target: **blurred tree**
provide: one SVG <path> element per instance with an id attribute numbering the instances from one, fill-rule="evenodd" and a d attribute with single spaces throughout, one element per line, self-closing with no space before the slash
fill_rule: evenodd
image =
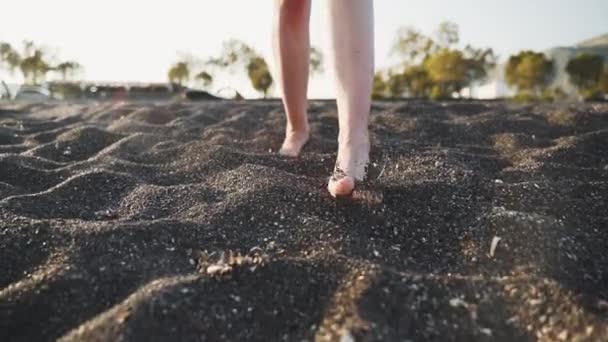
<path id="1" fill-rule="evenodd" d="M 35 46 L 33 42 L 29 41 L 24 41 L 24 51 L 23 55 L 18 52 L 8 43 L 0 43 L 0 65 L 5 68 L 7 68 L 12 74 L 18 68 L 22 73 L 26 83 L 37 84 L 51 69 L 48 63 L 46 62 L 43 50 Z"/>
<path id="2" fill-rule="evenodd" d="M 384 73 L 380 71 L 379 71 L 374 74 L 372 89 L 372 98 L 375 99 L 382 99 L 386 97 L 387 89 L 387 82 Z"/>
<path id="3" fill-rule="evenodd" d="M 447 21 L 445 21 L 440 23 L 439 27 L 436 34 L 436 43 L 439 47 L 444 49 L 446 48 L 450 48 L 454 45 L 459 43 L 459 28 L 457 24 Z"/>
<path id="4" fill-rule="evenodd" d="M 48 72 L 53 71 L 60 73 L 64 82 L 69 74 L 81 69 L 81 65 L 74 61 L 67 61 L 52 67 L 42 47 L 37 47 L 33 41 L 23 41 L 23 51 L 20 55 L 9 43 L 0 43 L 0 66 L 4 66 L 12 73 L 18 69 L 22 72 L 25 83 L 36 84 L 43 80 Z"/>
<path id="5" fill-rule="evenodd" d="M 553 88 L 552 87 L 551 92 L 552 96 L 555 101 L 560 101 L 564 100 L 568 98 L 568 95 L 561 87 L 557 86 Z"/>
<path id="6" fill-rule="evenodd" d="M 408 65 L 417 64 L 422 62 L 432 53 L 437 50 L 437 44 L 429 37 L 412 28 L 401 28 L 397 33 L 397 37 L 392 48 L 391 55 L 396 55 L 402 59 L 403 64 Z"/>
<path id="7" fill-rule="evenodd" d="M 433 99 L 443 99 L 451 97 L 453 92 L 460 92 L 466 82 L 466 62 L 461 51 L 446 49 L 442 49 L 437 53 L 429 57 L 425 63 L 428 74 L 434 85 L 433 89 L 431 93 Z"/>
<path id="8" fill-rule="evenodd" d="M 415 65 L 406 67 L 403 74 L 404 86 L 406 90 L 411 96 L 416 97 L 425 97 L 429 96 L 433 83 L 426 68 L 422 65 Z"/>
<path id="9" fill-rule="evenodd" d="M 323 55 L 321 51 L 314 47 L 311 47 L 310 54 L 310 72 L 314 74 L 315 73 L 321 73 L 324 71 L 323 68 Z"/>
<path id="10" fill-rule="evenodd" d="M 273 82 L 273 80 L 267 64 L 265 60 L 261 56 L 257 56 L 252 58 L 247 66 L 248 75 L 252 85 L 254 89 L 258 91 L 263 93 L 265 99 L 269 89 Z"/>
<path id="11" fill-rule="evenodd" d="M 404 81 L 403 73 L 397 72 L 393 70 L 389 70 L 387 74 L 386 83 L 386 92 L 387 96 L 391 98 L 395 98 L 402 97 L 406 90 L 405 79 Z"/>
<path id="12" fill-rule="evenodd" d="M 460 50 L 455 47 L 460 41 L 458 25 L 452 22 L 446 21 L 441 23 L 432 38 L 410 28 L 403 28 L 398 31 L 397 38 L 393 46 L 391 53 L 399 56 L 404 67 L 403 71 L 393 84 L 402 84 L 403 92 L 416 97 L 424 97 L 432 95 L 436 98 L 448 98 L 455 92 L 460 92 L 464 86 L 468 85 L 471 89 L 474 84 L 483 81 L 491 68 L 495 66 L 497 59 L 492 49 L 483 49 L 475 48 L 469 45 L 464 49 Z"/>
<path id="13" fill-rule="evenodd" d="M 21 57 L 19 53 L 8 43 L 0 42 L 0 66 L 6 68 L 12 75 L 15 70 L 19 68 L 21 63 Z"/>
<path id="14" fill-rule="evenodd" d="M 604 96 L 608 96 L 608 63 L 606 66 L 605 64 L 599 83 L 599 88 L 601 92 L 602 92 Z"/>
<path id="15" fill-rule="evenodd" d="M 173 83 L 180 84 L 178 85 L 183 86 L 188 82 L 190 78 L 190 67 L 188 63 L 183 61 L 181 61 L 172 65 L 169 70 L 167 75 L 170 82 Z"/>
<path id="16" fill-rule="evenodd" d="M 491 48 L 481 49 L 472 47 L 471 45 L 467 45 L 463 51 L 463 53 L 465 60 L 465 74 L 466 82 L 469 88 L 469 96 L 472 97 L 472 90 L 474 85 L 487 79 L 487 75 L 490 69 L 496 67 L 497 57 Z"/>
<path id="17" fill-rule="evenodd" d="M 73 76 L 76 72 L 82 68 L 82 66 L 78 63 L 74 61 L 67 61 L 60 63 L 52 68 L 52 70 L 60 74 L 62 81 L 66 82 L 68 78 Z"/>
<path id="18" fill-rule="evenodd" d="M 222 51 L 219 57 L 209 58 L 206 62 L 207 65 L 224 68 L 231 68 L 240 65 L 248 65 L 251 59 L 253 59 L 256 55 L 255 51 L 248 45 L 238 40 L 233 39 L 225 41 L 222 46 Z"/>
<path id="19" fill-rule="evenodd" d="M 212 75 L 205 71 L 202 71 L 197 74 L 196 74 L 194 78 L 200 83 L 203 89 L 209 89 L 213 83 L 213 79 Z"/>
<path id="20" fill-rule="evenodd" d="M 22 73 L 24 78 L 25 82 L 34 85 L 39 83 L 39 81 L 43 80 L 48 72 L 52 69 L 50 65 L 44 60 L 44 54 L 42 50 L 38 48 L 33 49 L 33 45 L 29 47 L 29 41 L 26 45 L 26 57 L 21 60 L 20 67 Z M 30 55 L 29 53 L 33 51 Z"/>
<path id="21" fill-rule="evenodd" d="M 435 100 L 435 101 L 445 99 L 450 97 L 446 94 L 446 93 L 445 89 L 438 85 L 433 85 L 433 87 L 432 87 L 429 95 L 430 99 Z"/>
<path id="22" fill-rule="evenodd" d="M 375 99 L 390 98 L 397 98 L 406 95 L 417 97 L 425 97 L 429 94 L 432 83 L 424 66 L 418 65 L 406 66 L 402 72 L 399 72 L 398 69 L 391 69 L 384 71 L 378 71 L 374 76 L 372 90 L 372 97 Z"/>
<path id="23" fill-rule="evenodd" d="M 600 56 L 583 53 L 578 55 L 569 61 L 566 67 L 566 71 L 570 77 L 570 81 L 577 87 L 579 94 L 585 98 L 593 97 L 593 94 L 599 92 L 599 83 L 602 76 L 604 62 L 602 57 Z"/>
<path id="24" fill-rule="evenodd" d="M 224 70 L 234 70 L 243 67 L 247 74 L 254 89 L 262 93 L 266 98 L 270 88 L 273 83 L 273 79 L 268 66 L 263 57 L 256 52 L 253 48 L 242 42 L 237 40 L 229 40 L 223 44 L 223 48 L 219 57 L 211 58 L 207 60 L 206 65 L 213 67 L 218 67 Z M 316 70 L 321 67 L 321 54 L 315 56 L 311 56 L 311 69 Z"/>
<path id="25" fill-rule="evenodd" d="M 532 93 L 536 96 L 540 96 L 542 92 L 550 82 L 553 76 L 553 62 L 546 58 L 544 54 L 531 51 L 523 51 L 510 57 L 505 68 L 505 78 L 508 85 L 516 87 L 519 92 L 525 92 Z"/>
<path id="26" fill-rule="evenodd" d="M 391 54 L 401 57 L 404 64 L 408 65 L 422 63 L 431 55 L 442 49 L 450 48 L 459 42 L 459 30 L 458 25 L 452 22 L 446 21 L 440 24 L 435 35 L 435 40 L 432 38 L 423 34 L 419 31 L 409 27 L 400 28 L 397 33 L 397 37 L 392 48 Z"/>

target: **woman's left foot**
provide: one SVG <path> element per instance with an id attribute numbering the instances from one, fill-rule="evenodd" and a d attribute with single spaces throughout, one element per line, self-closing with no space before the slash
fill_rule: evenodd
<path id="1" fill-rule="evenodd" d="M 283 143 L 279 151 L 279 154 L 290 157 L 297 157 L 300 153 L 302 149 L 309 139 L 309 130 L 308 128 L 298 131 L 288 129 Z"/>
<path id="2" fill-rule="evenodd" d="M 328 190 L 333 197 L 350 196 L 355 188 L 356 182 L 365 180 L 369 159 L 370 145 L 369 138 L 366 134 L 358 139 L 340 141 L 334 172 L 328 183 Z"/>

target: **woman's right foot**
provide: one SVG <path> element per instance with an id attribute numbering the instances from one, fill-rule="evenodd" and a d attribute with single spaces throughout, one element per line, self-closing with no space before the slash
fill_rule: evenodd
<path id="1" fill-rule="evenodd" d="M 307 127 L 305 130 L 301 130 L 297 131 L 288 129 L 283 143 L 281 149 L 279 150 L 279 154 L 291 157 L 297 157 L 300 153 L 302 149 L 309 139 L 309 130 Z"/>
<path id="2" fill-rule="evenodd" d="M 362 181 L 366 178 L 367 169 L 369 161 L 370 144 L 367 132 L 353 139 L 349 139 L 339 143 L 338 151 L 335 170 L 328 183 L 328 190 L 333 197 L 350 196 L 355 188 L 356 183 Z"/>

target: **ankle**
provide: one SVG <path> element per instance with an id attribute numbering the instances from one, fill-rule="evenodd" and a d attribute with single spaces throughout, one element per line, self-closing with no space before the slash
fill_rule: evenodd
<path id="1" fill-rule="evenodd" d="M 304 136 L 308 136 L 310 131 L 310 129 L 308 123 L 304 123 L 306 124 L 301 124 L 296 126 L 288 124 L 287 123 L 286 130 L 286 135 Z"/>
<path id="2" fill-rule="evenodd" d="M 353 147 L 365 147 L 370 145 L 369 134 L 367 130 L 363 130 L 356 132 L 352 132 L 344 133 L 340 132 L 338 138 L 338 143 L 341 148 L 346 146 Z"/>

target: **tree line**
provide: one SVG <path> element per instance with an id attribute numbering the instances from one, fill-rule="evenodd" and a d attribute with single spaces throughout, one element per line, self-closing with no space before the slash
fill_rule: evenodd
<path id="1" fill-rule="evenodd" d="M 171 65 L 167 73 L 168 80 L 173 83 L 184 85 L 193 80 L 201 88 L 208 90 L 214 83 L 217 78 L 218 74 L 239 71 L 244 72 L 249 80 L 253 89 L 265 97 L 267 97 L 270 90 L 274 83 L 272 75 L 267 62 L 254 48 L 241 41 L 232 39 L 224 42 L 220 54 L 217 56 L 208 58 L 202 63 L 203 67 L 196 68 L 197 63 L 188 58 L 183 58 Z M 312 74 L 323 71 L 323 56 L 319 50 L 312 46 L 310 57 L 310 68 Z"/>
<path id="2" fill-rule="evenodd" d="M 470 97 L 472 88 L 488 80 L 490 72 L 496 68 L 498 57 L 490 47 L 479 48 L 469 45 L 459 49 L 460 39 L 458 25 L 443 21 L 433 35 L 426 35 L 412 28 L 403 28 L 399 30 L 390 53 L 398 62 L 393 66 L 379 71 L 374 75 L 373 94 L 374 99 L 407 97 L 424 98 L 439 100 L 461 97 L 464 89 L 468 88 Z M 199 63 L 192 58 L 181 58 L 170 66 L 167 75 L 169 82 L 184 86 L 192 82 L 207 91 L 218 82 L 218 76 L 222 73 L 244 72 L 254 90 L 266 97 L 272 88 L 274 81 L 267 62 L 254 48 L 239 40 L 229 40 L 224 42 L 220 53 Z M 505 83 L 516 90 L 515 99 L 527 101 L 532 100 L 559 100 L 569 96 L 561 88 L 551 86 L 557 72 L 554 61 L 542 53 L 526 50 L 510 56 L 504 66 Z M 5 42 L 0 42 L 0 67 L 6 69 L 12 74 L 16 71 L 20 71 L 26 84 L 40 84 L 50 72 L 58 75 L 62 81 L 66 81 L 82 70 L 82 66 L 74 60 L 56 61 L 43 48 L 30 41 L 24 41 L 20 50 Z M 570 60 L 564 70 L 568 75 L 571 84 L 575 87 L 580 98 L 586 100 L 602 99 L 608 95 L 608 67 L 603 56 L 581 53 Z M 311 48 L 310 68 L 312 73 L 323 72 L 323 56 L 317 48 Z"/>
<path id="3" fill-rule="evenodd" d="M 556 72 L 554 62 L 542 53 L 526 50 L 510 57 L 505 66 L 505 79 L 507 84 L 517 89 L 516 99 L 524 101 L 535 100 L 543 100 L 548 101 L 565 99 L 568 95 L 559 87 L 550 87 Z M 604 57 L 585 53 L 581 53 L 568 61 L 565 70 L 569 77 L 570 82 L 576 89 L 579 97 L 585 101 L 594 100 L 602 100 L 608 93 L 608 65 L 604 61 Z"/>
<path id="4" fill-rule="evenodd" d="M 472 87 L 487 81 L 489 72 L 496 67 L 498 58 L 491 48 L 479 48 L 467 45 L 462 49 L 455 48 L 459 41 L 459 30 L 456 24 L 449 22 L 442 22 L 433 37 L 411 28 L 400 29 L 390 54 L 397 56 L 399 60 L 396 66 L 376 72 L 374 79 L 373 97 L 377 99 L 386 98 L 411 97 L 426 98 L 437 100 L 460 97 L 464 88 L 468 87 L 470 97 Z M 509 57 L 504 67 L 505 82 L 517 91 L 514 99 L 523 101 L 536 100 L 559 100 L 568 96 L 560 87 L 550 87 L 556 73 L 554 62 L 542 53 L 526 50 Z M 602 56 L 593 55 L 582 53 L 571 59 L 564 70 L 569 76 L 570 81 L 576 88 L 580 97 L 585 100 L 596 100 L 608 95 L 608 67 Z"/>
<path id="5" fill-rule="evenodd" d="M 412 28 L 403 28 L 399 30 L 390 54 L 397 57 L 399 61 L 396 66 L 375 73 L 373 88 L 373 96 L 377 99 L 392 97 L 407 97 L 430 98 L 436 100 L 446 99 L 460 93 L 462 89 L 484 81 L 489 70 L 495 66 L 497 58 L 491 48 L 478 48 L 468 45 L 463 49 L 455 48 L 459 41 L 459 33 L 457 24 L 449 22 L 442 22 L 434 36 L 426 35 Z"/>
<path id="6" fill-rule="evenodd" d="M 7 70 L 12 74 L 18 70 L 22 73 L 25 84 L 35 85 L 40 83 L 45 80 L 48 73 L 52 72 L 58 75 L 63 81 L 67 80 L 83 68 L 78 62 L 70 60 L 62 61 L 54 61 L 42 47 L 38 46 L 33 41 L 24 41 L 21 51 L 5 42 L 0 42 L 0 66 Z"/>

